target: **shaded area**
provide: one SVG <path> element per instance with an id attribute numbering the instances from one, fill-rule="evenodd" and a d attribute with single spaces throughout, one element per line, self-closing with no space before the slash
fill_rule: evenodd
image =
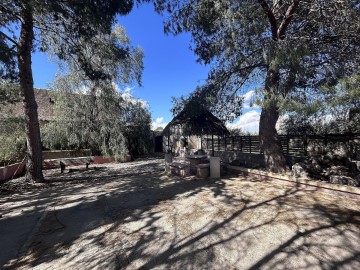
<path id="1" fill-rule="evenodd" d="M 327 268 L 359 269 L 360 231 L 360 217 L 359 200 L 321 193 L 313 189 L 285 186 L 244 176 L 213 180 L 189 180 L 176 177 L 169 177 L 157 171 L 141 174 L 122 174 L 115 168 L 110 166 L 101 169 L 95 177 L 97 181 L 86 183 L 87 176 L 81 181 L 82 173 L 78 172 L 79 182 L 72 185 L 56 187 L 42 191 L 17 196 L 1 198 L 1 210 L 4 214 L 0 222 L 0 227 L 7 222 L 23 221 L 26 213 L 37 213 L 46 205 L 47 213 L 27 250 L 18 260 L 6 261 L 7 265 L 28 268 L 46 267 L 79 269 L 94 267 L 116 269 L 281 269 Z M 61 181 L 55 177 L 53 181 Z"/>

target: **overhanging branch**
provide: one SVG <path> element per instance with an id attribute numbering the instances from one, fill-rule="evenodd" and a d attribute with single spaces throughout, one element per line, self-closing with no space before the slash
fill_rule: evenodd
<path id="1" fill-rule="evenodd" d="M 6 34 L 4 32 L 0 31 L 0 35 L 1 35 L 5 38 L 11 42 L 15 45 L 18 46 L 18 45 L 17 41 L 10 37 Z"/>
<path id="2" fill-rule="evenodd" d="M 300 2 L 300 0 L 294 0 L 294 1 L 288 8 L 285 17 L 284 21 L 281 23 L 277 32 L 277 34 L 278 38 L 283 39 L 285 35 L 287 28 L 291 21 L 293 17 Z"/>
<path id="3" fill-rule="evenodd" d="M 267 15 L 271 27 L 272 37 L 275 40 L 277 40 L 277 31 L 278 27 L 277 26 L 277 22 L 275 16 L 273 12 L 266 1 L 267 0 L 258 0 L 261 6 Z"/>

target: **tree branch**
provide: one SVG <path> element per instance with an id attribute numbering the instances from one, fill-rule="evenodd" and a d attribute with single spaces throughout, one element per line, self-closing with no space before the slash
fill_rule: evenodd
<path id="1" fill-rule="evenodd" d="M 15 45 L 18 46 L 18 45 L 17 41 L 10 37 L 6 34 L 4 32 L 0 31 L 0 35 L 1 35 L 5 38 L 11 42 Z"/>
<path id="2" fill-rule="evenodd" d="M 294 0 L 294 1 L 288 8 L 286 12 L 285 18 L 281 24 L 280 25 L 277 31 L 277 35 L 279 39 L 283 39 L 285 36 L 285 35 L 287 28 L 291 21 L 298 6 L 299 6 L 300 0 Z"/>
<path id="3" fill-rule="evenodd" d="M 267 15 L 271 27 L 272 37 L 273 40 L 277 40 L 277 31 L 278 27 L 277 26 L 277 22 L 275 16 L 273 12 L 267 3 L 266 0 L 258 0 L 261 6 Z"/>
<path id="4" fill-rule="evenodd" d="M 0 9 L 1 13 L 8 14 L 9 14 L 18 20 L 22 20 L 21 19 L 19 14 L 13 10 L 11 10 L 6 7 L 2 4 L 0 4 Z"/>

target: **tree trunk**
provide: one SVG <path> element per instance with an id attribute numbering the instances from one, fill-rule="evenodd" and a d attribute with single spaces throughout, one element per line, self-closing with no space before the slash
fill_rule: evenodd
<path id="1" fill-rule="evenodd" d="M 265 165 L 268 170 L 274 172 L 283 172 L 288 170 L 288 169 L 284 155 L 282 151 L 281 143 L 278 137 L 276 129 L 276 124 L 279 117 L 279 110 L 276 99 L 276 92 L 279 82 L 279 73 L 273 70 L 269 70 L 267 76 L 265 84 L 265 89 L 266 91 L 264 99 L 264 104 L 262 108 L 259 125 L 260 147 L 264 154 L 265 158 Z"/>
<path id="2" fill-rule="evenodd" d="M 42 147 L 40 135 L 40 131 L 38 118 L 37 105 L 34 92 L 31 62 L 31 56 L 34 38 L 33 25 L 33 18 L 29 4 L 24 1 L 24 6 L 21 15 L 22 22 L 21 27 L 20 38 L 18 46 L 18 62 L 20 82 L 21 92 L 25 116 L 25 127 L 27 142 L 27 153 L 26 176 L 27 180 L 33 182 L 40 182 L 44 180 L 42 172 Z"/>

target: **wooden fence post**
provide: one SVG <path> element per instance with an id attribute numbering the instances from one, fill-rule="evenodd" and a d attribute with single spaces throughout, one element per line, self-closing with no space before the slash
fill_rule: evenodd
<path id="1" fill-rule="evenodd" d="M 251 137 L 249 134 L 249 143 L 250 155 L 252 152 L 252 148 L 251 150 L 252 146 L 251 141 Z"/>
<path id="2" fill-rule="evenodd" d="M 214 137 L 212 133 L 212 156 L 214 156 Z"/>
<path id="3" fill-rule="evenodd" d="M 307 144 L 308 146 L 307 140 L 307 136 L 308 135 L 304 134 L 303 139 L 304 151 L 304 155 L 307 156 Z"/>
<path id="4" fill-rule="evenodd" d="M 167 153 L 169 153 L 170 145 L 170 128 L 169 126 L 168 135 L 168 142 L 167 149 Z"/>
<path id="5" fill-rule="evenodd" d="M 287 155 L 289 155 L 289 142 L 290 138 L 289 140 L 289 135 L 288 133 L 286 137 L 287 143 Z"/>
<path id="6" fill-rule="evenodd" d="M 324 137 L 324 142 L 325 146 L 327 146 L 328 140 L 328 136 L 326 133 Z"/>

